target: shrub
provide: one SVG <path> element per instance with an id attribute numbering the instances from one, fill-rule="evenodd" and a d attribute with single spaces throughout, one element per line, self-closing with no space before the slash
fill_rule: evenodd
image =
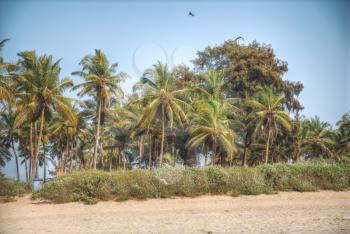
<path id="1" fill-rule="evenodd" d="M 6 201 L 11 201 L 15 200 L 16 197 L 20 197 L 30 190 L 30 186 L 29 188 L 26 183 L 19 181 L 12 180 L 7 178 L 0 172 L 0 196 L 1 200 Z"/>
<path id="2" fill-rule="evenodd" d="M 300 163 L 292 165 L 282 164 L 270 165 L 254 167 L 240 167 L 224 168 L 216 166 L 212 166 L 203 168 L 178 168 L 167 166 L 154 170 L 123 170 L 110 173 L 102 171 L 82 171 L 64 175 L 53 180 L 44 185 L 42 189 L 34 193 L 33 197 L 47 199 L 58 203 L 74 201 L 82 201 L 88 204 L 96 203 L 97 201 L 114 199 L 119 200 L 134 199 L 161 198 L 176 196 L 183 196 L 192 197 L 205 194 L 229 194 L 233 196 L 237 196 L 243 194 L 250 195 L 275 193 L 278 191 L 313 191 L 321 189 L 343 190 L 348 188 L 350 184 L 350 164 L 332 164 L 325 162 L 318 163 Z"/>
<path id="3" fill-rule="evenodd" d="M 219 193 L 224 193 L 228 192 L 229 176 L 227 172 L 224 168 L 216 166 L 212 166 L 214 167 L 210 167 L 206 168 L 206 174 L 208 179 L 210 191 L 212 193 L 216 193 L 221 194 Z"/>
<path id="4" fill-rule="evenodd" d="M 255 168 L 239 167 L 241 168 L 237 168 L 227 169 L 230 176 L 228 188 L 231 190 L 231 195 L 236 196 L 240 194 L 250 195 L 265 194 L 269 194 L 273 192 L 272 187 L 267 184 L 265 180 L 264 176 L 260 171 Z"/>

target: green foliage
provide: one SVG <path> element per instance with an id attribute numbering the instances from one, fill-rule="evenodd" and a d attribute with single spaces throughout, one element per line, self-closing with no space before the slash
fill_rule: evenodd
<path id="1" fill-rule="evenodd" d="M 14 197 L 20 197 L 24 195 L 27 191 L 29 191 L 27 184 L 23 182 L 19 181 L 12 180 L 5 177 L 4 174 L 0 173 L 0 200 L 7 201 L 12 201 L 16 198 Z"/>
<path id="2" fill-rule="evenodd" d="M 304 87 L 301 83 L 284 80 L 283 76 L 288 69 L 287 63 L 277 59 L 271 46 L 255 42 L 244 44 L 236 40 L 228 40 L 222 44 L 199 51 L 194 61 L 194 69 L 182 66 L 172 68 L 159 62 L 145 71 L 131 94 L 125 97 L 119 84 L 128 76 L 122 72 L 116 72 L 117 63 L 111 64 L 103 51 L 96 49 L 94 53 L 84 56 L 80 63 L 81 69 L 71 74 L 83 77 L 83 83 L 74 85 L 70 78 L 60 78 L 60 60 L 55 61 L 51 55 L 39 55 L 34 51 L 25 51 L 18 53 L 19 61 L 15 64 L 8 63 L 0 56 L 0 101 L 3 105 L 0 109 L 0 165 L 4 165 L 14 156 L 19 177 L 19 164 L 25 164 L 27 181 L 38 175 L 37 165 L 46 165 L 47 160 L 51 160 L 57 175 L 85 168 L 102 169 L 114 169 L 138 167 L 162 167 L 163 157 L 166 164 L 174 166 L 182 161 L 186 166 L 198 166 L 205 156 L 205 165 L 210 160 L 212 165 L 231 166 L 241 164 L 245 166 L 292 161 L 313 160 L 323 157 L 339 162 L 350 161 L 350 114 L 345 114 L 337 124 L 337 130 L 318 118 L 306 119 L 298 115 L 303 108 L 297 97 Z M 202 169 L 180 169 L 168 167 L 154 171 L 126 171 L 109 174 L 94 172 L 82 172 L 58 178 L 50 186 L 47 197 L 58 202 L 75 201 L 90 203 L 113 198 L 118 199 L 179 196 L 194 196 L 208 193 L 255 194 L 289 190 L 306 191 L 315 190 L 319 188 L 342 189 L 348 177 L 334 172 L 332 168 L 302 168 L 277 165 L 273 167 L 223 169 L 219 166 Z M 79 101 L 64 94 L 79 89 L 78 97 L 89 96 L 87 100 Z M 0 52 L 7 40 L 0 41 Z"/>
<path id="3" fill-rule="evenodd" d="M 165 198 L 175 196 L 181 196 L 192 197 L 207 194 L 229 194 L 233 196 L 237 196 L 241 194 L 251 195 L 276 193 L 278 191 L 313 191 L 321 189 L 342 190 L 347 189 L 350 184 L 350 164 L 332 164 L 325 162 L 318 162 L 316 163 L 302 163 L 291 165 L 282 164 L 274 165 L 267 165 L 255 167 L 239 167 L 223 168 L 218 166 L 201 168 L 177 168 L 168 166 L 155 170 L 123 170 L 110 173 L 99 171 L 81 171 L 59 177 L 52 181 L 44 185 L 42 189 L 33 194 L 33 198 L 39 198 L 48 199 L 54 202 L 59 203 L 74 201 L 81 201 L 91 205 L 101 200 L 119 200 L 157 198 Z"/>
<path id="4" fill-rule="evenodd" d="M 272 187 L 274 190 L 283 191 L 293 190 L 298 191 L 314 191 L 318 189 L 345 190 L 349 185 L 349 164 L 332 164 L 324 162 L 317 162 L 312 164 L 302 163 L 296 164 L 292 166 L 284 164 L 274 165 L 275 166 L 269 165 L 258 167 L 262 174 L 263 174 L 268 185 Z"/>

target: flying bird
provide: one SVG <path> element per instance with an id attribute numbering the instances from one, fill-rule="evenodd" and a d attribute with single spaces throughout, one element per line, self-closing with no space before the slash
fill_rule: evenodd
<path id="1" fill-rule="evenodd" d="M 187 14 L 190 16 L 194 17 L 195 16 L 191 11 Z"/>
<path id="2" fill-rule="evenodd" d="M 235 39 L 233 40 L 236 42 L 241 39 L 244 40 L 244 38 L 240 36 L 239 36 Z"/>

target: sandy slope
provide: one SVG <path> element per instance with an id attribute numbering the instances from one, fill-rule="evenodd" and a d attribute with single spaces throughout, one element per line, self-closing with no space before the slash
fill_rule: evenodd
<path id="1" fill-rule="evenodd" d="M 20 199 L 16 202 L 0 204 L 0 233 L 350 233 L 350 191 L 344 192 L 323 191 L 311 193 L 301 193 L 293 192 L 274 195 L 244 196 L 235 198 L 227 196 L 205 196 L 197 198 L 179 198 L 158 200 L 115 202 L 100 202 L 95 205 L 85 205 L 81 203 L 55 204 L 48 204 L 41 202 L 31 201 L 29 196 Z"/>

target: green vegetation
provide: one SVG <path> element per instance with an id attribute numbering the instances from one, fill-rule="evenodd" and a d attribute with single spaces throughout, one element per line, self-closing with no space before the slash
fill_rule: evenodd
<path id="1" fill-rule="evenodd" d="M 145 199 L 150 198 L 180 196 L 192 197 L 207 194 L 228 194 L 233 196 L 237 196 L 243 194 L 247 195 L 268 194 L 275 193 L 278 191 L 313 191 L 321 189 L 342 190 L 349 188 L 350 184 L 350 164 L 332 164 L 324 162 L 317 163 L 300 163 L 292 165 L 281 164 L 252 167 L 235 167 L 225 168 L 218 166 L 213 166 L 202 168 L 185 168 L 181 169 L 168 166 L 159 169 L 151 170 L 121 170 L 110 173 L 101 171 L 80 171 L 61 176 L 49 182 L 40 190 L 34 193 L 34 198 L 41 198 L 50 200 L 56 203 L 61 203 L 75 201 L 81 201 L 90 204 L 105 200 Z"/>
<path id="2" fill-rule="evenodd" d="M 71 73 L 84 81 L 76 85 L 70 77 L 61 78 L 60 60 L 56 60 L 50 55 L 39 55 L 34 51 L 23 51 L 18 53 L 18 62 L 10 63 L 0 56 L 0 165 L 4 166 L 9 160 L 14 159 L 16 163 L 18 181 L 20 177 L 19 165 L 24 164 L 27 182 L 37 176 L 42 165 L 46 181 L 47 161 L 51 164 L 50 170 L 57 178 L 37 194 L 59 201 L 107 199 L 114 196 L 118 199 L 155 197 L 156 192 L 165 197 L 175 195 L 191 196 L 208 193 L 257 194 L 289 189 L 305 191 L 323 188 L 339 189 L 345 186 L 338 171 L 343 170 L 341 166 L 269 166 L 269 164 L 295 163 L 317 159 L 325 159 L 340 163 L 348 162 L 350 157 L 350 113 L 344 114 L 335 127 L 319 118 L 306 118 L 301 115 L 303 108 L 297 97 L 303 90 L 303 83 L 284 80 L 283 76 L 288 70 L 287 62 L 277 59 L 271 46 L 255 42 L 244 44 L 236 40 L 228 40 L 222 44 L 199 51 L 193 61 L 194 69 L 183 66 L 170 66 L 161 62 L 155 63 L 151 69 L 145 70 L 131 93 L 125 96 L 119 84 L 129 77 L 124 72 L 115 72 L 119 64 L 110 62 L 102 50 L 97 50 L 83 57 L 80 62 L 81 70 Z M 110 176 L 104 172 L 71 172 L 91 169 L 105 171 L 123 170 Z M 79 100 L 72 98 L 72 91 L 77 91 Z M 2 40 L 0 44 L 1 50 L 9 40 Z M 222 166 L 203 169 L 195 168 L 209 166 Z M 320 169 L 321 178 L 315 177 Z M 192 169 L 176 169 L 181 166 Z M 337 175 L 340 179 L 335 180 L 332 175 Z M 266 167 L 255 167 L 266 163 Z M 147 168 L 160 170 L 138 170 Z M 238 164 L 246 167 L 237 168 Z"/>
<path id="3" fill-rule="evenodd" d="M 11 201 L 15 200 L 16 197 L 20 197 L 24 195 L 26 193 L 30 191 L 30 186 L 29 186 L 25 183 L 24 182 L 16 181 L 6 178 L 1 172 L 0 174 L 0 201 Z"/>

